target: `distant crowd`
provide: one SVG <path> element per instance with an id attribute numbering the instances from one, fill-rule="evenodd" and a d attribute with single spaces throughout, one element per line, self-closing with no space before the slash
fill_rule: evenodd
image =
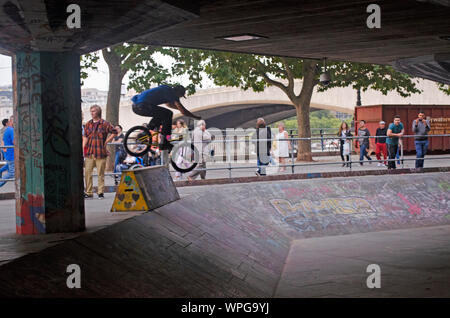
<path id="1" fill-rule="evenodd" d="M 386 128 L 386 122 L 380 121 L 374 136 L 374 141 L 375 147 L 371 147 L 370 138 L 371 134 L 369 130 L 366 126 L 365 120 L 360 120 L 356 138 L 354 138 L 348 125 L 345 121 L 341 123 L 337 136 L 338 136 L 340 145 L 340 155 L 343 163 L 342 167 L 351 167 L 351 162 L 350 157 L 352 150 L 352 142 L 359 155 L 359 165 L 364 166 L 364 157 L 371 164 L 373 160 L 370 155 L 374 150 L 377 160 L 377 165 L 386 167 L 389 169 L 396 169 L 396 162 L 400 163 L 403 145 L 402 138 L 405 133 L 404 126 L 399 115 L 395 115 L 391 123 Z M 278 124 L 278 132 L 273 139 L 271 129 L 267 127 L 263 118 L 259 118 L 256 123 L 257 157 L 258 170 L 256 172 L 257 175 L 266 175 L 266 167 L 270 164 L 274 163 L 273 157 L 277 157 L 280 167 L 279 171 L 284 171 L 284 165 L 292 149 L 288 134 L 285 130 L 284 123 Z M 424 159 L 427 152 L 429 143 L 427 135 L 431 129 L 429 119 L 426 119 L 424 111 L 419 111 L 418 117 L 411 122 L 415 143 L 416 155 L 415 168 L 424 168 Z M 275 147 L 273 147 L 272 141 L 275 141 Z"/>
<path id="2" fill-rule="evenodd" d="M 396 164 L 402 152 L 403 145 L 402 138 L 405 132 L 404 126 L 399 115 L 395 115 L 392 121 L 386 129 L 386 124 L 383 120 L 379 122 L 379 126 L 376 131 L 374 140 L 375 146 L 375 154 L 378 162 L 378 166 L 385 166 L 389 169 L 396 169 Z M 424 158 L 427 152 L 429 143 L 427 135 L 431 129 L 430 122 L 425 116 L 424 111 L 419 111 L 418 117 L 412 121 L 412 131 L 414 136 L 416 155 L 415 168 L 424 168 Z M 365 120 L 360 120 L 357 134 L 359 138 L 355 139 L 354 143 L 360 154 L 359 163 L 362 167 L 365 157 L 370 164 L 372 160 L 370 156 L 371 144 L 369 140 L 371 135 L 370 131 L 366 126 Z M 343 122 L 340 127 L 338 134 L 340 141 L 340 152 L 343 163 L 343 166 L 349 166 L 350 150 L 350 145 L 351 139 L 347 138 L 352 136 L 347 124 Z M 383 156 L 384 161 L 380 158 Z"/>
<path id="3" fill-rule="evenodd" d="M 134 165 L 149 166 L 161 164 L 161 156 L 158 146 L 152 146 L 153 151 L 140 158 L 128 155 L 123 147 L 124 136 L 122 126 L 112 124 L 102 119 L 100 106 L 95 105 L 90 108 L 92 118 L 82 127 L 85 174 L 85 198 L 93 198 L 93 183 L 92 174 L 95 166 L 98 176 L 98 196 L 101 200 L 104 196 L 104 182 L 106 163 L 107 159 L 110 154 L 106 146 L 110 143 L 115 144 L 114 172 L 118 174 L 125 169 L 131 169 Z M 385 166 L 389 169 L 396 169 L 396 162 L 401 158 L 402 140 L 405 130 L 401 118 L 397 114 L 387 128 L 385 121 L 380 121 L 374 137 L 375 149 L 371 145 L 370 140 L 371 133 L 367 127 L 365 120 L 360 120 L 355 140 L 346 121 L 342 123 L 337 134 L 340 142 L 340 155 L 343 162 L 342 167 L 350 167 L 351 163 L 350 157 L 352 149 L 351 142 L 359 153 L 359 164 L 364 166 L 364 158 L 372 164 L 371 152 L 375 152 L 378 166 Z M 256 142 L 257 164 L 258 168 L 256 172 L 258 176 L 266 175 L 266 169 L 269 164 L 275 164 L 274 157 L 278 160 L 280 173 L 284 171 L 286 162 L 293 150 L 288 134 L 283 123 L 278 124 L 278 133 L 274 136 L 262 117 L 256 120 L 256 131 L 252 139 Z M 3 120 L 0 130 L 0 160 L 6 163 L 0 168 L 0 180 L 13 179 L 15 174 L 14 155 L 14 116 Z M 199 120 L 193 134 L 193 142 L 202 155 L 197 167 L 186 176 L 187 180 L 192 180 L 199 176 L 206 179 L 206 158 L 212 154 L 208 146 L 212 139 L 211 135 L 206 129 L 205 121 Z M 431 129 L 430 122 L 425 116 L 424 112 L 420 111 L 417 118 L 411 123 L 415 141 L 416 157 L 415 168 L 424 168 L 424 160 L 428 147 L 428 133 Z M 188 130 L 186 123 L 179 118 L 172 126 L 172 136 L 187 134 Z M 182 180 L 184 176 L 180 172 L 175 172 L 175 180 Z M 0 188 L 4 185 L 6 181 L 0 181 Z M 181 167 L 183 162 L 176 162 Z M 116 185 L 119 178 L 116 174 Z M 159 138 L 160 134 L 153 138 Z"/>

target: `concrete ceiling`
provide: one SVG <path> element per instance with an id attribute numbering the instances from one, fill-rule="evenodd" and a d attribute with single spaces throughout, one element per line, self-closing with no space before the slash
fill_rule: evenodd
<path id="1" fill-rule="evenodd" d="M 196 0 L 110 0 L 106 1 L 84 0 L 0 0 L 0 53 L 12 53 L 18 51 L 75 51 L 83 54 L 123 41 L 153 45 L 165 45 L 308 58 L 327 58 L 337 60 L 390 64 L 405 72 L 450 84 L 449 54 L 450 50 L 450 8 L 448 1 L 440 0 L 381 0 L 376 2 L 381 8 L 381 29 L 369 29 L 365 23 L 369 13 L 365 12 L 372 0 L 236 0 L 218 1 Z M 65 9 L 72 3 L 80 4 L 82 17 L 82 29 L 68 29 L 65 24 L 68 14 Z M 243 42 L 226 41 L 222 37 L 239 34 L 256 34 L 262 38 Z"/>
<path id="2" fill-rule="evenodd" d="M 84 0 L 0 0 L 0 53 L 12 53 L 18 51 L 75 51 L 81 54 L 101 49 L 108 46 L 130 40 L 135 37 L 149 34 L 160 29 L 170 27 L 186 20 L 198 17 L 199 4 L 194 1 L 168 0 L 164 1 L 154 0 L 110 0 L 106 1 Z M 70 4 L 79 4 L 81 11 L 81 28 L 68 29 L 66 22 L 70 14 L 65 11 Z"/>

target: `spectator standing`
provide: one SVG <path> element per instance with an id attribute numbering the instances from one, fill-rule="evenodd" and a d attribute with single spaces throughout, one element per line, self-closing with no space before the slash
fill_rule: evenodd
<path id="1" fill-rule="evenodd" d="M 197 123 L 197 127 L 193 133 L 193 142 L 199 153 L 199 163 L 192 173 L 188 176 L 188 180 L 191 181 L 200 175 L 201 179 L 206 179 L 206 170 L 199 170 L 202 169 L 206 169 L 206 160 L 209 155 L 209 145 L 212 139 L 211 135 L 206 129 L 206 124 L 204 120 L 199 120 Z"/>
<path id="2" fill-rule="evenodd" d="M 402 122 L 401 124 L 400 116 L 396 115 L 394 118 L 394 122 L 390 124 L 388 128 L 387 135 L 388 137 L 386 141 L 388 150 L 389 159 L 390 159 L 388 163 L 388 169 L 396 169 L 395 158 L 397 153 L 399 141 L 399 138 L 403 136 L 404 132 L 404 128 Z"/>
<path id="3" fill-rule="evenodd" d="M 271 131 L 270 127 L 267 127 L 265 122 L 263 118 L 258 118 L 256 125 L 256 133 L 255 131 L 256 138 L 256 142 L 257 162 L 258 170 L 256 171 L 256 175 L 261 176 L 266 176 L 266 166 L 270 163 L 271 159 L 270 153 L 272 146 L 272 138 Z"/>
<path id="4" fill-rule="evenodd" d="M 7 170 L 6 176 L 0 178 L 0 180 L 14 179 L 15 175 L 14 151 L 14 148 L 4 148 L 4 158 L 6 162 Z M 11 116 L 4 131 L 2 140 L 3 142 L 3 146 L 14 146 L 14 118 L 15 117 Z M 6 184 L 6 181 L 0 181 L 0 188 Z"/>
<path id="5" fill-rule="evenodd" d="M 275 151 L 275 156 L 278 157 L 278 161 L 280 165 L 284 165 L 286 163 L 285 158 L 289 158 L 289 153 L 292 149 L 291 142 L 290 144 L 289 137 L 288 133 L 285 129 L 285 126 L 283 122 L 282 122 L 278 124 L 278 128 L 279 132 L 276 136 L 277 145 L 277 149 Z M 283 173 L 286 169 L 286 167 L 282 167 L 278 170 Z"/>
<path id="6" fill-rule="evenodd" d="M 370 164 L 371 162 L 371 158 L 368 154 L 368 150 L 370 147 L 369 137 L 370 136 L 370 131 L 366 128 L 364 119 L 360 121 L 360 126 L 358 129 L 358 136 L 361 137 L 358 140 L 360 151 L 360 164 L 362 167 L 364 158 L 365 156 L 369 161 Z"/>
<path id="7" fill-rule="evenodd" d="M 354 136 L 352 135 L 347 123 L 346 122 L 342 122 L 337 135 L 340 139 L 340 155 L 343 162 L 343 163 L 342 167 L 346 167 L 344 166 L 350 167 L 350 142 L 351 141 L 346 138 Z"/>
<path id="8" fill-rule="evenodd" d="M 416 156 L 417 160 L 415 162 L 415 168 L 423 168 L 424 164 L 423 158 L 425 157 L 428 147 L 428 136 L 427 138 L 428 133 L 431 129 L 429 120 L 426 119 L 423 111 L 419 111 L 418 118 L 412 122 L 412 130 L 414 135 L 418 135 L 415 138 L 415 142 Z"/>
<path id="9" fill-rule="evenodd" d="M 118 135 L 113 138 L 112 143 L 115 144 L 115 154 L 114 169 L 114 173 L 120 172 L 116 169 L 118 169 L 118 165 L 123 161 L 126 156 L 126 154 L 125 150 L 123 146 L 123 142 L 124 138 L 123 129 L 121 125 L 117 125 L 116 124 L 115 129 Z M 119 175 L 114 175 L 115 184 L 117 185 L 120 177 Z"/>
<path id="10" fill-rule="evenodd" d="M 107 145 L 116 135 L 116 129 L 109 123 L 101 118 L 102 112 L 101 107 L 97 105 L 90 106 L 90 110 L 92 119 L 85 124 L 85 133 L 83 137 L 83 148 L 87 146 L 85 162 L 85 177 L 86 187 L 85 198 L 93 198 L 93 182 L 92 175 L 94 167 L 96 167 L 98 176 L 98 199 L 104 199 L 104 180 L 106 163 L 106 159 L 109 154 L 107 149 Z"/>
<path id="11" fill-rule="evenodd" d="M 2 126 L 0 129 L 0 146 L 3 146 L 3 137 L 4 133 L 8 126 L 8 121 L 10 120 L 6 118 L 2 120 Z M 8 170 L 8 166 L 5 162 L 5 165 L 0 168 L 0 178 L 4 172 Z M 5 153 L 2 148 L 0 151 L 0 160 L 4 161 L 5 159 Z"/>
<path id="12" fill-rule="evenodd" d="M 377 128 L 376 133 L 375 143 L 376 145 L 376 157 L 379 162 L 378 162 L 377 166 L 380 166 L 384 165 L 379 161 L 381 161 L 381 154 L 383 154 L 384 161 L 385 159 L 384 164 L 386 167 L 387 165 L 387 148 L 386 143 L 387 129 L 385 126 L 385 122 L 380 120 L 379 124 L 379 128 Z"/>

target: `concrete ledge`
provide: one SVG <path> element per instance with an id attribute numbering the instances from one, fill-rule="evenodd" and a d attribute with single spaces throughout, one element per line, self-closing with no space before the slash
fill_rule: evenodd
<path id="1" fill-rule="evenodd" d="M 213 179 L 186 181 L 176 181 L 175 184 L 177 187 L 190 186 L 196 186 L 220 184 L 242 183 L 287 180 L 303 179 L 322 178 L 349 177 L 371 175 L 404 174 L 439 172 L 450 172 L 450 167 L 431 167 L 429 168 L 417 169 L 411 168 L 413 169 L 377 170 L 349 171 L 335 172 L 325 172 L 313 173 L 295 174 L 277 175 L 263 176 L 247 177 L 227 178 Z"/>
<path id="2" fill-rule="evenodd" d="M 320 178 L 346 177 L 370 175 L 403 174 L 421 173 L 444 172 L 450 172 L 450 167 L 432 167 L 428 168 L 418 169 L 410 168 L 412 169 L 380 170 L 347 171 L 337 172 L 326 172 L 314 173 L 294 174 L 248 177 L 226 178 L 214 179 L 186 181 L 175 181 L 174 183 L 176 187 L 192 186 L 198 186 L 220 184 L 242 183 L 271 181 Z M 15 193 L 0 193 L 0 200 L 10 200 L 15 199 Z M 117 186 L 105 186 L 105 193 L 112 193 L 116 192 Z M 97 187 L 93 187 L 94 194 L 97 192 Z"/>

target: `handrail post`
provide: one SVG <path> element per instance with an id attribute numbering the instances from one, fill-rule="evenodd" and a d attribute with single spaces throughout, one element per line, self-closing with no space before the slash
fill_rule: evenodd
<path id="1" fill-rule="evenodd" d="M 233 177 L 232 176 L 231 171 L 231 155 L 230 150 L 231 152 L 230 145 L 229 136 L 226 136 L 225 142 L 226 144 L 226 154 L 228 165 L 229 174 L 229 178 Z"/>
<path id="2" fill-rule="evenodd" d="M 294 151 L 293 142 L 290 142 L 291 146 L 291 164 L 292 174 L 294 174 L 294 168 L 295 170 L 294 163 Z"/>
<path id="3" fill-rule="evenodd" d="M 321 143 L 321 147 L 323 153 L 324 150 L 324 142 L 323 129 L 320 129 Z"/>

